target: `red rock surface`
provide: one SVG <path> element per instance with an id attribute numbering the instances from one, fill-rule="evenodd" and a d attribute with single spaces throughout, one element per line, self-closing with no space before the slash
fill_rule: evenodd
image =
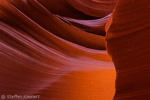
<path id="1" fill-rule="evenodd" d="M 150 0 L 0 0 L 0 95 L 1 99 L 10 100 L 6 95 L 40 95 L 39 100 L 150 100 L 150 85 L 150 73 L 149 69 L 150 65 L 150 16 Z M 14 100 L 25 100 L 25 98 L 20 99 L 14 98 L 10 98 Z M 33 98 L 29 99 L 33 100 Z"/>
<path id="2" fill-rule="evenodd" d="M 75 8 L 84 13 L 91 16 L 99 17 L 103 17 L 111 13 L 113 10 L 115 6 L 117 0 L 67 0 L 69 3 L 70 4 Z"/>
<path id="3" fill-rule="evenodd" d="M 66 17 L 58 16 L 58 17 L 67 23 L 72 25 L 87 32 L 88 32 L 99 35 L 104 36 L 106 35 L 105 29 L 105 25 L 107 21 L 111 15 L 110 13 L 109 15 L 105 16 L 106 17 L 96 19 L 88 20 L 83 20 L 70 18 Z"/>
<path id="4" fill-rule="evenodd" d="M 105 37 L 104 26 L 106 22 L 105 17 L 109 12 L 101 16 L 103 18 L 96 18 L 91 15 L 87 15 L 81 11 L 75 8 L 69 1 L 65 0 L 0 0 L 0 65 L 0 95 L 40 95 L 40 100 L 112 100 L 114 96 L 115 90 L 115 71 L 113 63 L 111 59 L 107 53 L 105 49 Z M 70 24 L 71 20 L 69 18 L 70 23 L 67 23 L 58 16 L 75 19 L 79 23 L 85 27 L 83 27 Z M 90 25 L 90 21 L 97 21 L 92 23 L 94 26 Z M 87 31 L 82 28 L 88 29 L 88 27 L 93 27 Z M 6 96 L 5 100 L 9 100 Z M 100 27 L 100 30 L 97 28 Z"/>
<path id="5" fill-rule="evenodd" d="M 108 51 L 111 55 L 116 68 L 117 73 L 116 86 L 116 93 L 114 99 L 115 100 L 150 100 L 150 85 L 149 87 L 150 81 L 150 16 L 150 1 L 148 0 L 118 0 L 117 4 L 113 12 L 111 17 L 108 22 L 106 26 L 107 36 L 106 34 L 107 45 L 107 49 Z"/>

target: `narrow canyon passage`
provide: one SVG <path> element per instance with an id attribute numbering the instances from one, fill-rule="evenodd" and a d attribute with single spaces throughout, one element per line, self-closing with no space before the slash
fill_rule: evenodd
<path id="1" fill-rule="evenodd" d="M 150 75 L 149 71 L 150 63 L 150 38 L 149 40 L 150 26 L 149 18 L 150 12 L 150 4 L 149 0 L 144 0 L 140 1 L 136 0 L 0 0 L 0 100 L 76 100 L 150 100 L 149 91 Z"/>

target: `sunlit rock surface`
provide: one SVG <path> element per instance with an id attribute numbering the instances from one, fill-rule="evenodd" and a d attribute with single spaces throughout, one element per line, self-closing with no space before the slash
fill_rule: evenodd
<path id="1" fill-rule="evenodd" d="M 11 100 L 6 95 L 38 95 L 40 96 L 39 100 L 150 100 L 150 85 L 150 68 L 150 34 L 150 0 L 0 0 L 0 99 Z M 25 100 L 24 98 L 20 99 L 14 98 L 10 98 L 14 100 Z M 36 100 L 32 98 L 29 100 Z"/>
<path id="2" fill-rule="evenodd" d="M 40 95 L 40 100 L 112 100 L 114 96 L 115 92 L 115 69 L 112 61 L 105 49 L 106 42 L 105 39 L 105 33 L 104 28 L 106 23 L 110 16 L 114 6 L 115 6 L 115 0 L 88 0 L 87 2 L 84 0 L 70 1 L 72 0 L 0 0 L 0 68 L 0 95 Z M 94 5 L 94 8 L 88 8 L 89 12 L 82 8 L 73 4 L 84 4 L 85 1 L 86 6 Z M 6 96 L 5 100 L 9 100 Z M 102 4 L 103 6 L 99 8 Z M 107 6 L 104 4 L 108 4 Z"/>

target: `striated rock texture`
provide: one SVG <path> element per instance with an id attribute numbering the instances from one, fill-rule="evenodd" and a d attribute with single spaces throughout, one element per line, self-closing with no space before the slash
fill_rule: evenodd
<path id="1" fill-rule="evenodd" d="M 102 17 L 106 16 L 112 12 L 115 6 L 117 0 L 67 0 L 69 4 L 70 4 L 75 8 L 84 13 L 88 15 L 98 17 Z"/>
<path id="2" fill-rule="evenodd" d="M 99 35 L 105 36 L 106 35 L 105 30 L 105 25 L 107 21 L 111 15 L 112 14 L 110 14 L 106 16 L 101 18 L 89 20 L 84 20 L 69 18 L 60 16 L 56 16 L 63 20 L 67 23 L 72 25 L 87 32 L 88 32 Z"/>
<path id="3" fill-rule="evenodd" d="M 29 100 L 26 98 L 8 98 L 7 95 L 38 95 L 40 96 L 39 100 L 150 100 L 150 44 L 150 0 L 0 0 L 0 98 L 7 100 Z M 35 100 L 32 97 L 30 100 Z M 113 62 L 115 65 L 115 69 L 113 64 Z"/>
<path id="4" fill-rule="evenodd" d="M 88 7 L 91 3 L 97 6 L 104 5 L 98 9 L 88 8 L 97 13 L 85 12 L 85 9 L 79 8 L 70 1 L 72 0 L 0 0 L 0 96 L 3 95 L 5 96 L 10 95 L 40 95 L 39 100 L 112 100 L 114 96 L 115 90 L 115 69 L 112 61 L 105 49 L 105 34 L 104 27 L 109 16 L 112 11 L 115 4 L 115 0 L 88 0 L 86 4 Z M 25 100 L 25 98 L 19 99 L 13 98 L 13 100 Z M 80 0 L 74 0 L 74 2 L 79 3 Z M 107 12 L 106 12 L 105 8 L 108 7 Z M 5 100 L 11 100 L 6 97 Z M 98 12 L 101 12 L 99 16 Z M 30 100 L 36 100 L 31 98 Z M 108 4 L 107 6 L 104 4 Z M 82 1 L 86 2 L 85 0 Z"/>
<path id="5" fill-rule="evenodd" d="M 111 17 L 107 23 L 106 26 L 107 35 L 106 36 L 107 46 L 107 50 L 112 57 L 114 63 L 116 68 L 117 73 L 116 86 L 116 93 L 114 99 L 115 100 L 150 100 L 150 16 L 150 0 L 118 0 L 117 4 L 113 12 Z"/>

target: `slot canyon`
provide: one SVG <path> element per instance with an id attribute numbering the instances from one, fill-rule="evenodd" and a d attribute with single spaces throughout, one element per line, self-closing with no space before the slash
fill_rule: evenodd
<path id="1" fill-rule="evenodd" d="M 150 100 L 150 16 L 150 0 L 0 0 L 0 100 Z"/>

